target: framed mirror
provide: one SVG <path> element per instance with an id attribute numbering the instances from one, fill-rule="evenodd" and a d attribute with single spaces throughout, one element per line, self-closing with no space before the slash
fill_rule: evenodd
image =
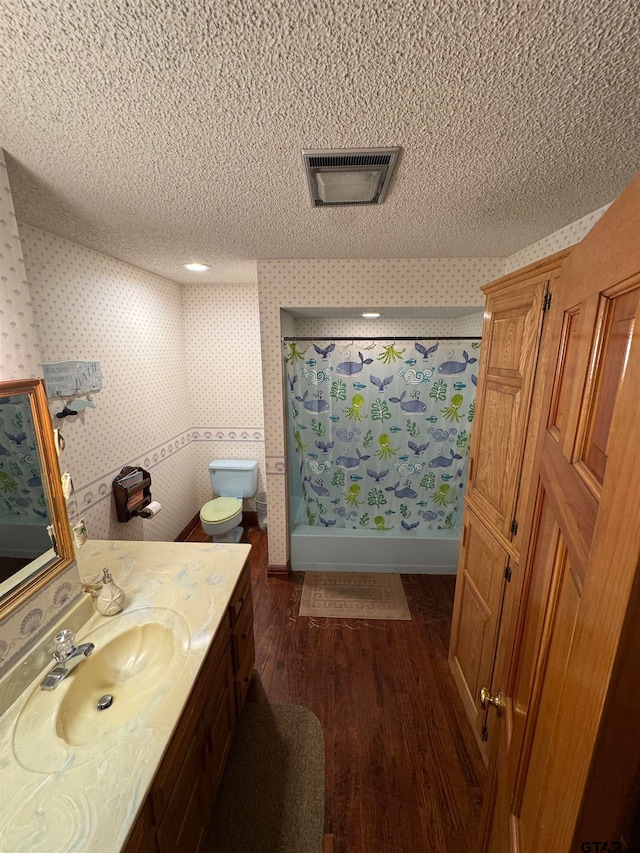
<path id="1" fill-rule="evenodd" d="M 43 382 L 39 378 L 0 382 L 0 619 L 65 569 L 74 560 L 74 555 L 52 426 Z"/>

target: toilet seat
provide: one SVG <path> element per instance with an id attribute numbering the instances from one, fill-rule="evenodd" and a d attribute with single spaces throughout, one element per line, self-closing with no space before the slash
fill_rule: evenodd
<path id="1" fill-rule="evenodd" d="M 221 524 L 229 520 L 242 510 L 243 505 L 240 499 L 232 497 L 218 497 L 207 502 L 202 508 L 200 512 L 200 519 L 207 524 Z"/>

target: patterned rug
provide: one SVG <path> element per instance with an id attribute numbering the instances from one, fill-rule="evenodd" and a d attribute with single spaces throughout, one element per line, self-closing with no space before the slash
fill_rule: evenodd
<path id="1" fill-rule="evenodd" d="M 376 573 L 334 573 L 306 572 L 299 612 L 299 616 L 396 620 L 410 620 L 411 616 L 400 576 L 396 574 Z"/>

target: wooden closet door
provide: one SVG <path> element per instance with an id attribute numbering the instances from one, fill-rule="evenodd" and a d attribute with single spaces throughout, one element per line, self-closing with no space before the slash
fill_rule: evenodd
<path id="1" fill-rule="evenodd" d="M 494 776 L 484 834 L 484 849 L 493 852 L 541 853 L 547 850 L 568 853 L 574 843 L 598 839 L 574 839 L 574 832 L 636 574 L 640 549 L 640 456 L 635 438 L 640 420 L 640 196 L 640 175 L 625 191 L 565 262 L 551 311 L 555 313 L 557 353 L 548 376 L 546 416 L 539 432 L 535 470 L 536 498 L 528 527 L 528 586 L 520 625 L 525 627 L 509 685 L 495 698 L 502 707 L 499 744 L 493 763 Z"/>
<path id="2" fill-rule="evenodd" d="M 506 291 L 488 295 L 486 309 L 488 321 L 484 324 L 477 415 L 473 433 L 480 439 L 472 442 L 470 457 L 470 473 L 467 493 L 468 501 L 485 519 L 491 528 L 509 540 L 512 536 L 512 526 L 529 409 L 534 380 L 536 359 L 543 320 L 543 301 L 548 285 L 548 277 L 544 275 L 511 286 Z"/>

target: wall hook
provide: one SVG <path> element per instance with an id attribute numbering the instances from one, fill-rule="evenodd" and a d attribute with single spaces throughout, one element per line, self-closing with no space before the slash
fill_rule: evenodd
<path id="1" fill-rule="evenodd" d="M 64 408 L 60 412 L 56 413 L 56 418 L 62 419 L 71 416 L 77 416 L 78 412 L 71 409 L 65 403 Z"/>

